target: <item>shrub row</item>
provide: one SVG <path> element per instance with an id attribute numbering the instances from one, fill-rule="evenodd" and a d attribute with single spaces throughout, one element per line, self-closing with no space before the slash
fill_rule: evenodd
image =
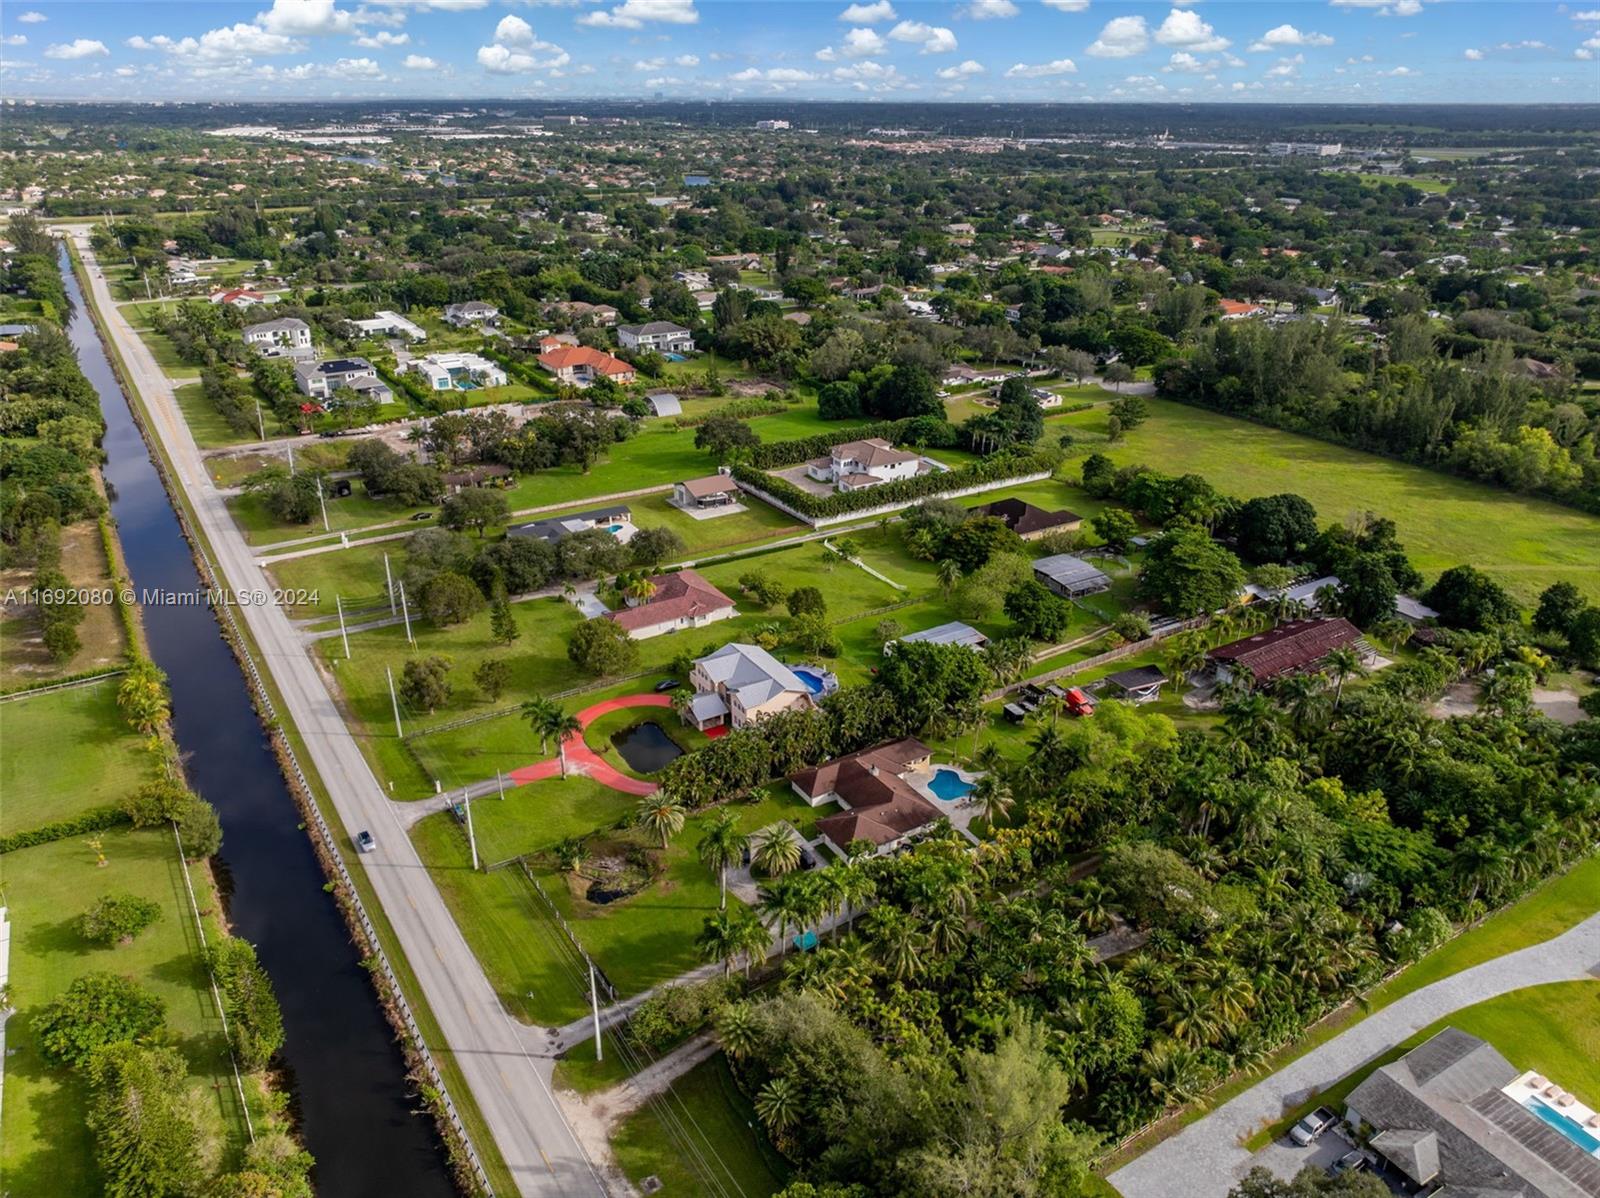
<path id="1" fill-rule="evenodd" d="M 679 416 L 674 419 L 674 426 L 678 428 L 695 428 L 716 417 L 732 417 L 742 419 L 785 412 L 789 406 L 782 398 L 751 397 L 733 400 L 697 416 Z"/>
<path id="2" fill-rule="evenodd" d="M 89 811 L 71 819 L 63 820 L 0 837 L 0 854 L 50 843 L 73 836 L 107 830 L 130 822 L 129 815 L 115 807 L 104 807 Z"/>
<path id="3" fill-rule="evenodd" d="M 815 520 L 888 505 L 909 503 L 916 500 L 1039 472 L 1053 470 L 1060 461 L 1059 454 L 1048 450 L 1031 451 L 1002 453 L 955 470 L 918 475 L 912 478 L 893 481 L 865 489 L 818 496 L 778 476 L 741 464 L 732 469 L 733 478 L 753 489 L 765 492 L 803 515 Z"/>

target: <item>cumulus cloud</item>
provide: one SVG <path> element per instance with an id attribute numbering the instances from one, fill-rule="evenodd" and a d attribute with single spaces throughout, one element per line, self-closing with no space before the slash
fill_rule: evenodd
<path id="1" fill-rule="evenodd" d="M 1177 51 L 1170 56 L 1168 64 L 1162 68 L 1163 72 L 1210 73 L 1225 65 L 1243 65 L 1242 60 L 1230 57 L 1225 61 L 1214 57 L 1203 60 L 1188 51 Z"/>
<path id="2" fill-rule="evenodd" d="M 0 38 L 0 46 L 8 46 L 12 47 L 25 45 L 28 42 L 26 36 L 21 34 L 8 35 Z"/>
<path id="3" fill-rule="evenodd" d="M 559 46 L 538 39 L 529 23 L 516 15 L 508 15 L 499 22 L 494 32 L 492 44 L 478 48 L 476 60 L 486 71 L 496 74 L 515 74 L 564 67 L 570 60 L 570 55 Z"/>
<path id="4" fill-rule="evenodd" d="M 406 69 L 430 71 L 439 69 L 439 63 L 431 57 L 413 53 L 406 56 L 402 64 Z"/>
<path id="5" fill-rule="evenodd" d="M 396 34 L 388 30 L 380 30 L 372 34 L 364 34 L 355 38 L 354 43 L 358 46 L 371 49 L 378 49 L 391 48 L 408 44 L 411 36 L 407 33 Z"/>
<path id="6" fill-rule="evenodd" d="M 975 60 L 968 59 L 956 65 L 939 70 L 936 74 L 940 78 L 950 80 L 956 80 L 985 73 L 985 67 Z"/>
<path id="7" fill-rule="evenodd" d="M 1105 58 L 1124 58 L 1143 53 L 1149 46 L 1149 35 L 1145 19 L 1141 16 L 1122 16 L 1110 20 L 1103 28 L 1098 38 L 1086 50 L 1091 56 Z"/>
<path id="8" fill-rule="evenodd" d="M 795 68 L 771 68 L 764 70 L 754 67 L 750 67 L 730 75 L 730 80 L 737 82 L 758 82 L 791 83 L 811 81 L 817 78 L 814 73 Z"/>
<path id="9" fill-rule="evenodd" d="M 1075 63 L 1068 57 L 1038 64 L 1016 63 L 1005 72 L 1007 78 L 1040 78 L 1075 73 L 1077 69 Z"/>
<path id="10" fill-rule="evenodd" d="M 1287 47 L 1324 47 L 1334 44 L 1334 38 L 1325 34 L 1314 32 L 1304 32 L 1289 24 L 1283 24 L 1266 32 L 1255 42 L 1250 45 L 1249 50 L 1253 52 L 1263 52 L 1277 50 Z"/>
<path id="11" fill-rule="evenodd" d="M 15 19 L 18 23 L 27 24 L 43 23 L 48 19 L 45 15 L 37 11 L 27 11 L 18 15 Z"/>
<path id="12" fill-rule="evenodd" d="M 949 28 L 931 26 L 921 22 L 902 21 L 890 30 L 889 35 L 892 40 L 920 44 L 922 53 L 944 53 L 954 51 L 957 47 L 957 39 Z"/>
<path id="13" fill-rule="evenodd" d="M 109 55 L 109 51 L 102 41 L 92 39 L 79 38 L 67 43 L 49 45 L 43 53 L 46 58 L 62 60 L 77 60 L 92 57 Z"/>
<path id="14" fill-rule="evenodd" d="M 117 77 L 124 78 L 132 77 L 138 74 L 138 69 L 130 66 L 123 66 L 115 69 L 114 73 Z"/>
<path id="15" fill-rule="evenodd" d="M 1472 61 L 1479 61 L 1485 58 L 1485 51 L 1474 48 L 1468 48 L 1463 52 L 1466 59 Z"/>
<path id="16" fill-rule="evenodd" d="M 1300 67 L 1304 62 L 1304 54 L 1297 54 L 1291 57 L 1281 57 L 1276 64 L 1265 73 L 1267 78 L 1290 78 L 1298 76 Z"/>
<path id="17" fill-rule="evenodd" d="M 1580 60 L 1589 61 L 1594 58 L 1594 51 L 1586 47 L 1580 47 L 1574 51 L 1574 57 Z"/>
<path id="18" fill-rule="evenodd" d="M 346 33 L 354 26 L 351 12 L 337 9 L 334 0 L 274 0 L 272 8 L 257 15 L 256 24 L 269 32 L 294 37 L 299 36 Z"/>
<path id="19" fill-rule="evenodd" d="M 672 62 L 677 66 L 688 68 L 696 67 L 701 64 L 698 56 L 694 54 L 683 54 L 675 57 Z"/>
<path id="20" fill-rule="evenodd" d="M 1377 15 L 1386 17 L 1391 16 L 1406 17 L 1418 15 L 1422 10 L 1422 0 L 1329 0 L 1333 7 L 1377 10 Z"/>
<path id="21" fill-rule="evenodd" d="M 1217 34 L 1212 26 L 1202 20 L 1198 14 L 1190 10 L 1174 8 L 1155 32 L 1155 40 L 1163 45 L 1177 47 L 1198 52 L 1213 52 L 1225 49 L 1231 44 L 1230 40 Z"/>
<path id="22" fill-rule="evenodd" d="M 1089 0 L 1042 0 L 1046 6 L 1065 12 L 1083 12 L 1089 7 Z"/>
<path id="23" fill-rule="evenodd" d="M 883 53 L 887 47 L 887 42 L 875 30 L 865 27 L 855 27 L 847 31 L 839 47 L 826 47 L 815 56 L 822 61 L 834 61 L 840 58 L 866 58 Z"/>
<path id="24" fill-rule="evenodd" d="M 839 20 L 852 24 L 867 25 L 896 20 L 897 15 L 889 0 L 878 0 L 874 3 L 853 3 L 839 15 Z"/>
<path id="25" fill-rule="evenodd" d="M 1405 77 L 1417 75 L 1421 73 L 1403 65 L 1379 73 L 1387 77 Z"/>
<path id="26" fill-rule="evenodd" d="M 1550 48 L 1546 43 L 1540 40 L 1524 40 L 1516 42 L 1508 42 L 1500 43 L 1497 48 L 1504 51 L 1527 50 L 1545 50 Z"/>
<path id="27" fill-rule="evenodd" d="M 416 11 L 425 11 L 432 10 L 448 12 L 460 12 L 477 10 L 487 7 L 491 0 L 370 0 L 371 3 L 386 7 L 410 9 Z"/>
<path id="28" fill-rule="evenodd" d="M 842 81 L 882 81 L 900 77 L 896 67 L 871 60 L 864 60 L 845 66 L 838 67 L 830 72 L 832 78 Z"/>
<path id="29" fill-rule="evenodd" d="M 640 60 L 633 62 L 633 69 L 637 71 L 659 71 L 665 66 L 666 60 L 662 56 L 650 59 Z"/>
<path id="30" fill-rule="evenodd" d="M 974 20 L 1007 19 L 1017 16 L 1020 11 L 1017 5 L 1010 0 L 972 0 L 959 14 Z"/>
<path id="31" fill-rule="evenodd" d="M 699 14 L 692 0 L 625 0 L 625 2 L 608 10 L 596 10 L 578 18 L 577 24 L 595 27 L 638 29 L 649 23 L 688 25 L 699 22 Z"/>
<path id="32" fill-rule="evenodd" d="M 686 82 L 682 79 L 674 76 L 659 76 L 645 80 L 645 86 L 654 88 L 667 86 L 680 85 Z"/>
<path id="33" fill-rule="evenodd" d="M 362 57 L 360 58 L 340 58 L 333 65 L 332 71 L 339 76 L 351 77 L 374 78 L 381 76 L 382 72 L 378 63 L 370 58 Z"/>
<path id="34" fill-rule="evenodd" d="M 285 35 L 268 31 L 255 24 L 240 23 L 233 26 L 210 30 L 197 39 L 193 37 L 175 39 L 162 34 L 147 38 L 137 35 L 127 39 L 125 44 L 132 49 L 144 51 L 161 51 L 174 57 L 212 64 L 244 62 L 254 56 L 273 56 L 299 52 L 305 48 L 304 43 Z"/>

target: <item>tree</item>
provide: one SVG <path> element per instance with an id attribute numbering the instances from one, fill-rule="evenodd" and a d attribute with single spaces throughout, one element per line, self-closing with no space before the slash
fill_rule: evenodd
<path id="1" fill-rule="evenodd" d="M 446 627 L 465 622 L 483 610 L 486 602 L 480 589 L 469 578 L 457 573 L 448 571 L 436 575 L 425 584 L 420 595 L 420 606 L 427 619 L 438 627 Z"/>
<path id="2" fill-rule="evenodd" d="M 1112 383 L 1119 393 L 1122 385 L 1133 380 L 1134 372 L 1132 368 L 1124 362 L 1119 361 L 1110 363 L 1103 372 L 1104 381 Z"/>
<path id="3" fill-rule="evenodd" d="M 1568 636 L 1574 621 L 1587 606 L 1581 593 L 1572 582 L 1562 581 L 1551 585 L 1542 592 L 1532 619 L 1532 627 L 1537 631 Z"/>
<path id="4" fill-rule="evenodd" d="M 1084 460 L 1081 469 L 1081 480 L 1084 490 L 1094 498 L 1106 498 L 1112 494 L 1117 482 L 1118 471 L 1114 462 L 1104 454 L 1093 453 Z"/>
<path id="5" fill-rule="evenodd" d="M 1366 667 L 1359 654 L 1351 646 L 1340 646 L 1330 651 L 1324 660 L 1324 667 L 1335 676 L 1335 687 L 1334 710 L 1338 711 L 1341 705 L 1343 685 L 1348 677 L 1365 673 Z"/>
<path id="6" fill-rule="evenodd" d="M 1567 632 L 1569 648 L 1580 664 L 1589 669 L 1600 669 L 1600 607 L 1587 606 L 1572 620 Z"/>
<path id="7" fill-rule="evenodd" d="M 1090 523 L 1093 530 L 1110 549 L 1119 554 L 1126 552 L 1133 537 L 1138 535 L 1138 524 L 1132 514 L 1120 508 L 1109 508 L 1090 519 Z"/>
<path id="8" fill-rule="evenodd" d="M 129 943 L 142 931 L 161 917 L 160 905 L 137 895 L 123 893 L 102 895 L 78 918 L 77 929 L 80 935 L 90 942 L 106 945 Z"/>
<path id="9" fill-rule="evenodd" d="M 972 799 L 980 814 L 992 828 L 1000 818 L 1007 814 L 1013 806 L 1014 798 L 1011 787 L 1002 774 L 991 771 L 982 776 L 973 787 Z"/>
<path id="10" fill-rule="evenodd" d="M 87 1063 L 89 1099 L 86 1117 L 107 1198 L 168 1198 L 173 1195 L 193 1193 L 203 1177 L 200 1133 L 189 1111 L 187 1067 L 182 1056 L 174 1047 L 147 1047 L 122 1041 L 99 1050 Z"/>
<path id="11" fill-rule="evenodd" d="M 746 975 L 758 953 L 764 955 L 770 943 L 770 936 L 750 909 L 741 905 L 714 913 L 706 918 L 702 931 L 696 936 L 696 944 L 703 959 L 723 963 L 724 977 L 729 976 L 734 961 L 743 954 L 746 958 Z M 749 1010 L 741 1006 L 727 1009 L 719 1023 L 719 1031 L 730 1054 L 737 1055 L 734 1045 L 747 1045 L 746 1028 L 741 1017 L 734 1012 Z"/>
<path id="12" fill-rule="evenodd" d="M 722 465 L 745 455 L 748 451 L 761 444 L 761 439 L 748 422 L 733 416 L 725 415 L 713 415 L 705 420 L 696 431 L 694 446 L 710 453 Z"/>
<path id="13" fill-rule="evenodd" d="M 779 1076 L 771 1079 L 757 1092 L 754 1101 L 756 1113 L 768 1130 L 774 1133 L 781 1133 L 793 1126 L 800 1117 L 801 1105 L 801 1092 L 794 1081 L 786 1077 Z"/>
<path id="14" fill-rule="evenodd" d="M 1053 643 L 1062 639 L 1071 620 L 1072 606 L 1035 579 L 1029 579 L 1006 594 L 1004 605 L 1005 614 L 1016 623 L 1020 634 L 1035 640 Z"/>
<path id="15" fill-rule="evenodd" d="M 810 614 L 825 616 L 827 611 L 827 603 L 819 588 L 811 586 L 797 588 L 789 593 L 786 603 L 790 614 L 795 617 Z"/>
<path id="16" fill-rule="evenodd" d="M 443 527 L 456 531 L 475 530 L 481 539 L 488 525 L 504 525 L 509 520 L 509 506 L 503 492 L 489 488 L 469 487 L 446 497 L 440 508 L 440 522 Z"/>
<path id="17" fill-rule="evenodd" d="M 190 860 L 200 860 L 214 855 L 219 851 L 222 841 L 222 832 L 220 820 L 214 808 L 198 796 L 190 795 L 188 801 L 183 804 L 174 820 L 177 833 L 182 843 L 185 857 Z"/>
<path id="18" fill-rule="evenodd" d="M 492 604 L 490 625 L 492 637 L 497 644 L 508 646 L 520 638 L 521 634 L 509 601 L 506 597 L 502 596 Z"/>
<path id="19" fill-rule="evenodd" d="M 1150 545 L 1139 578 L 1139 594 L 1174 616 L 1187 617 L 1221 610 L 1236 600 L 1245 584 L 1245 575 L 1236 555 L 1216 544 L 1202 529 L 1190 526 L 1171 530 Z"/>
<path id="20" fill-rule="evenodd" d="M 658 527 L 639 529 L 630 541 L 628 546 L 632 560 L 635 565 L 654 568 L 663 562 L 681 556 L 686 548 L 682 539 L 672 528 Z"/>
<path id="21" fill-rule="evenodd" d="M 801 846 L 786 823 L 778 823 L 767 828 L 752 839 L 752 859 L 755 866 L 768 877 L 777 877 L 791 872 L 800 865 Z"/>
<path id="22" fill-rule="evenodd" d="M 501 659 L 485 658 L 474 670 L 474 681 L 487 700 L 492 702 L 500 697 L 509 681 L 511 672 L 510 664 Z"/>
<path id="23" fill-rule="evenodd" d="M 1148 420 L 1150 413 L 1149 404 L 1141 395 L 1121 396 L 1109 405 L 1109 413 L 1119 420 L 1124 430 L 1131 430 Z"/>
<path id="24" fill-rule="evenodd" d="M 1248 561 L 1282 563 L 1301 561 L 1317 535 L 1315 507 L 1298 494 L 1284 493 L 1251 499 L 1239 508 L 1232 521 L 1240 555 Z"/>
<path id="25" fill-rule="evenodd" d="M 752 599 L 760 607 L 767 608 L 784 601 L 788 593 L 786 588 L 768 575 L 758 570 L 751 570 L 740 575 L 738 581 L 741 592 Z"/>
<path id="26" fill-rule="evenodd" d="M 864 399 L 864 406 L 868 414 L 881 419 L 899 420 L 926 415 L 941 416 L 944 412 L 944 404 L 937 394 L 937 388 L 930 374 L 919 365 L 901 365 L 895 367 Z"/>
<path id="27" fill-rule="evenodd" d="M 818 396 L 818 416 L 824 420 L 856 419 L 862 415 L 860 389 L 857 383 L 844 379 L 825 384 L 820 390 Z"/>
<path id="28" fill-rule="evenodd" d="M 46 1057 L 74 1067 L 84 1064 L 98 1049 L 121 1042 L 138 1040 L 156 1033 L 165 1023 L 165 1003 L 131 979 L 105 972 L 94 972 L 77 977 L 62 994 L 45 1006 L 33 1020 L 33 1030 Z"/>
<path id="29" fill-rule="evenodd" d="M 1375 1175 L 1366 1171 L 1343 1173 L 1337 1177 L 1331 1177 L 1321 1169 L 1308 1165 L 1291 1181 L 1284 1181 L 1260 1166 L 1253 1168 L 1238 1185 L 1229 1191 L 1228 1198 L 1386 1198 L 1390 1191 L 1387 1185 Z"/>
<path id="30" fill-rule="evenodd" d="M 169 699 L 165 676 L 152 661 L 141 656 L 130 666 L 118 687 L 117 702 L 125 718 L 136 731 L 147 734 L 153 733 L 167 722 L 169 711 Z"/>
<path id="31" fill-rule="evenodd" d="M 431 655 L 424 658 L 408 660 L 404 663 L 399 691 L 401 697 L 413 710 L 426 710 L 430 715 L 451 696 L 452 690 L 448 677 L 452 664 L 449 658 L 438 655 Z"/>
<path id="32" fill-rule="evenodd" d="M 685 809 L 680 801 L 659 789 L 641 799 L 635 813 L 635 822 L 660 838 L 661 849 L 666 850 L 672 837 L 682 830 L 685 820 Z"/>
<path id="33" fill-rule="evenodd" d="M 720 894 L 719 908 L 726 911 L 727 903 L 726 874 L 729 867 L 740 861 L 748 840 L 739 830 L 737 818 L 730 811 L 722 810 L 711 818 L 697 847 L 697 854 L 700 862 L 717 874 Z"/>
<path id="34" fill-rule="evenodd" d="M 883 689 L 892 697 L 905 728 L 919 730 L 973 708 L 990 683 L 990 675 L 980 656 L 965 646 L 901 641 L 880 668 L 874 684 Z"/>
<path id="35" fill-rule="evenodd" d="M 541 754 L 549 755 L 549 741 L 555 721 L 562 713 L 558 705 L 553 701 L 542 696 L 537 696 L 524 702 L 520 708 L 520 713 L 541 740 Z"/>
<path id="36" fill-rule="evenodd" d="M 639 647 L 616 622 L 602 617 L 590 620 L 578 626 L 569 640 L 567 654 L 572 663 L 596 676 L 620 674 L 634 667 L 638 661 Z"/>
<path id="37" fill-rule="evenodd" d="M 1446 625 L 1471 631 L 1490 631 L 1517 618 L 1518 610 L 1515 602 L 1498 584 L 1477 568 L 1469 565 L 1461 565 L 1445 571 L 1424 596 L 1424 601 L 1440 613 L 1440 620 Z"/>
<path id="38" fill-rule="evenodd" d="M 228 1017 L 230 1038 L 241 1063 L 251 1071 L 265 1068 L 283 1045 L 284 1037 L 281 1010 L 267 973 L 259 962 L 254 946 L 239 937 L 225 936 L 212 944 L 209 954 L 211 967 L 220 987 Z"/>

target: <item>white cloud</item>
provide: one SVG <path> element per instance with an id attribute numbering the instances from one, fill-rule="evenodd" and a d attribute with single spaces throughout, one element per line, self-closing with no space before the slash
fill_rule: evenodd
<path id="1" fill-rule="evenodd" d="M 1467 60 L 1474 61 L 1479 61 L 1485 58 L 1485 52 L 1479 49 L 1473 48 L 1469 48 L 1464 51 L 1464 56 Z"/>
<path id="2" fill-rule="evenodd" d="M 432 10 L 450 12 L 460 12 L 477 10 L 487 7 L 491 0 L 370 0 L 370 2 L 381 6 L 408 9 L 415 11 L 425 11 Z"/>
<path id="3" fill-rule="evenodd" d="M 1580 47 L 1574 51 L 1574 57 L 1581 60 L 1588 61 L 1594 59 L 1594 52 L 1588 48 Z"/>
<path id="4" fill-rule="evenodd" d="M 1524 40 L 1514 43 L 1510 42 L 1500 43 L 1496 49 L 1507 51 L 1512 51 L 1525 49 L 1530 50 L 1545 50 L 1550 48 L 1545 42 L 1538 40 Z"/>
<path id="5" fill-rule="evenodd" d="M 158 35 L 148 38 L 135 35 L 124 42 L 130 48 L 143 51 L 158 50 L 175 57 L 207 63 L 241 63 L 256 55 L 278 55 L 298 52 L 304 49 L 304 44 L 288 36 L 267 31 L 257 25 L 240 23 L 230 27 L 209 30 L 198 39 L 191 37 L 174 39 L 165 35 Z"/>
<path id="6" fill-rule="evenodd" d="M 367 78 L 375 78 L 381 76 L 382 72 L 378 63 L 370 58 L 340 58 L 333 64 L 332 71 L 341 76 Z"/>
<path id="7" fill-rule="evenodd" d="M 974 20 L 1007 19 L 1017 16 L 1021 9 L 1011 0 L 970 0 L 970 2 L 960 14 Z"/>
<path id="8" fill-rule="evenodd" d="M 853 3 L 839 15 L 839 20 L 852 24 L 867 25 L 896 20 L 897 15 L 889 0 L 878 0 L 874 3 Z"/>
<path id="9" fill-rule="evenodd" d="M 818 77 L 813 73 L 795 68 L 771 68 L 764 70 L 754 67 L 750 67 L 729 76 L 730 80 L 737 82 L 754 82 L 763 81 L 779 83 L 790 83 L 812 81 Z"/>
<path id="10" fill-rule="evenodd" d="M 1325 47 L 1333 44 L 1335 40 L 1331 36 L 1314 32 L 1304 32 L 1289 24 L 1283 24 L 1268 31 L 1248 48 L 1253 52 L 1265 52 L 1293 46 Z"/>
<path id="11" fill-rule="evenodd" d="M 1575 21 L 1584 22 L 1600 22 L 1600 9 L 1583 11 L 1571 14 L 1571 19 Z"/>
<path id="12" fill-rule="evenodd" d="M 109 51 L 103 42 L 94 39 L 78 38 L 69 43 L 50 45 L 43 53 L 46 58 L 62 60 L 77 60 L 91 57 L 108 55 Z"/>
<path id="13" fill-rule="evenodd" d="M 43 23 L 48 19 L 45 15 L 37 11 L 27 11 L 18 15 L 15 19 L 18 23 L 27 24 Z"/>
<path id="14" fill-rule="evenodd" d="M 890 30 L 889 37 L 894 40 L 920 44 L 922 53 L 944 53 L 954 51 L 957 47 L 957 39 L 951 30 L 945 27 L 934 27 L 921 22 L 902 21 Z"/>
<path id="15" fill-rule="evenodd" d="M 274 0 L 271 9 L 256 16 L 256 24 L 270 33 L 293 36 L 346 33 L 351 30 L 353 23 L 351 13 L 336 8 L 334 0 Z"/>
<path id="16" fill-rule="evenodd" d="M 832 78 L 843 81 L 858 81 L 862 80 L 881 81 L 897 78 L 899 73 L 896 67 L 871 60 L 865 60 L 849 65 L 835 68 L 830 74 Z"/>
<path id="17" fill-rule="evenodd" d="M 1130 57 L 1144 52 L 1149 46 L 1148 30 L 1143 16 L 1123 16 L 1112 19 L 1105 25 L 1096 41 L 1087 48 L 1087 53 L 1094 57 L 1113 58 Z"/>
<path id="18" fill-rule="evenodd" d="M 413 53 L 407 55 L 402 64 L 406 69 L 428 71 L 437 70 L 439 66 L 438 62 L 431 57 Z"/>
<path id="19" fill-rule="evenodd" d="M 1300 65 L 1304 64 L 1304 54 L 1298 54 L 1292 57 L 1281 57 L 1276 64 L 1265 73 L 1267 78 L 1292 78 L 1298 75 Z"/>
<path id="20" fill-rule="evenodd" d="M 690 68 L 700 66 L 700 60 L 698 56 L 693 54 L 683 54 L 675 57 L 672 61 L 676 66 Z"/>
<path id="21" fill-rule="evenodd" d="M 578 18 L 577 23 L 585 26 L 638 29 L 648 23 L 658 23 L 687 25 L 699 22 L 699 14 L 694 5 L 694 0 L 625 0 L 621 4 L 609 10 L 596 10 Z"/>
<path id="22" fill-rule="evenodd" d="M 138 74 L 138 69 L 130 66 L 123 66 L 115 69 L 114 74 L 119 77 L 124 78 L 132 77 Z"/>
<path id="23" fill-rule="evenodd" d="M 1089 7 L 1089 0 L 1042 0 L 1046 6 L 1065 12 L 1083 12 Z"/>
<path id="24" fill-rule="evenodd" d="M 969 59 L 956 65 L 939 70 L 936 74 L 941 79 L 954 80 L 983 74 L 986 68 L 979 62 Z"/>
<path id="25" fill-rule="evenodd" d="M 1356 65 L 1360 63 L 1370 63 L 1374 61 L 1374 56 L 1370 54 L 1365 54 L 1358 58 L 1353 56 L 1346 59 L 1346 65 Z"/>
<path id="26" fill-rule="evenodd" d="M 1207 73 L 1216 70 L 1224 64 L 1217 58 L 1202 60 L 1187 51 L 1179 51 L 1172 54 L 1167 65 L 1162 68 L 1163 72 Z"/>
<path id="27" fill-rule="evenodd" d="M 26 36 L 21 34 L 8 35 L 0 38 L 0 45 L 13 47 L 25 45 L 28 42 Z"/>
<path id="28" fill-rule="evenodd" d="M 847 31 L 840 47 L 826 49 L 826 58 L 823 51 L 816 56 L 827 61 L 833 60 L 839 57 L 850 58 L 860 58 L 869 57 L 883 53 L 887 48 L 887 43 L 875 30 L 865 27 L 854 27 Z"/>
<path id="29" fill-rule="evenodd" d="M 1391 16 L 1406 17 L 1418 15 L 1422 10 L 1422 0 L 1329 0 L 1333 7 L 1361 9 L 1376 9 L 1378 16 L 1386 17 Z"/>
<path id="30" fill-rule="evenodd" d="M 1387 71 L 1381 72 L 1379 74 L 1389 77 L 1405 77 L 1417 75 L 1421 73 L 1406 66 L 1402 65 Z"/>
<path id="31" fill-rule="evenodd" d="M 530 25 L 517 15 L 507 15 L 496 26 L 492 44 L 478 48 L 476 59 L 481 67 L 493 74 L 513 74 L 564 67 L 570 61 L 570 55 L 559 46 L 538 39 Z"/>
<path id="32" fill-rule="evenodd" d="M 380 30 L 373 34 L 364 34 L 354 38 L 354 44 L 363 48 L 376 49 L 391 48 L 408 44 L 411 36 L 407 33 L 396 34 L 387 30 Z"/>
<path id="33" fill-rule="evenodd" d="M 1417 15 L 1422 9 L 1421 0 L 1399 0 L 1388 12 L 1396 16 L 1404 17 Z M 1380 9 L 1380 15 L 1385 15 L 1384 11 Z"/>
<path id="34" fill-rule="evenodd" d="M 633 69 L 637 71 L 660 71 L 665 65 L 666 61 L 664 57 L 651 58 L 653 59 L 638 60 L 633 63 Z"/>
<path id="35" fill-rule="evenodd" d="M 1077 69 L 1073 60 L 1065 58 L 1038 64 L 1016 63 L 1005 72 L 1007 78 L 1040 78 L 1075 73 Z"/>
<path id="36" fill-rule="evenodd" d="M 661 76 L 652 78 L 645 80 L 645 86 L 654 88 L 677 85 L 682 85 L 685 81 L 680 78 L 672 76 Z"/>
<path id="37" fill-rule="evenodd" d="M 1173 9 L 1155 33 L 1155 40 L 1163 45 L 1173 46 L 1200 52 L 1213 52 L 1225 49 L 1231 44 L 1230 40 L 1217 34 L 1211 25 L 1203 21 L 1197 13 L 1182 9 Z"/>

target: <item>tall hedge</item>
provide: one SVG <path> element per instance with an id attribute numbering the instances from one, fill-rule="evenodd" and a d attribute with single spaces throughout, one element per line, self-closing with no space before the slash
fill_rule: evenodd
<path id="1" fill-rule="evenodd" d="M 815 519 L 831 517 L 892 504 L 904 504 L 928 497 L 1054 469 L 1060 459 L 1054 450 L 1002 453 L 954 470 L 928 473 L 859 490 L 816 495 L 780 477 L 748 464 L 736 465 L 732 470 L 733 478 L 753 489 L 765 492 L 805 516 Z"/>

